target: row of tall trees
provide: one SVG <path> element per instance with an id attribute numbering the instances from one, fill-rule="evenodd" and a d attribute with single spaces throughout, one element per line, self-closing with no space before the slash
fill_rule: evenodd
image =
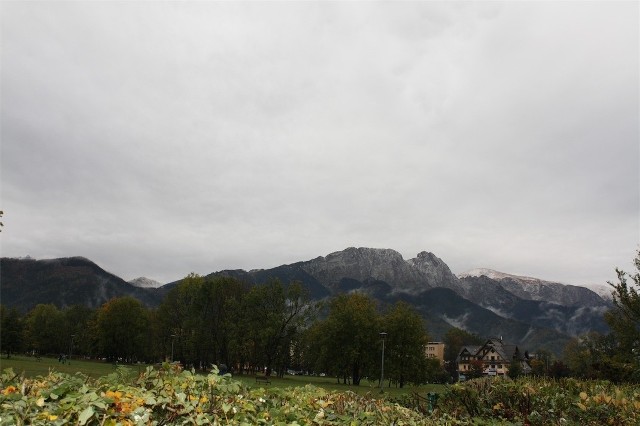
<path id="1" fill-rule="evenodd" d="M 35 354 L 69 354 L 123 362 L 174 360 L 199 368 L 207 368 L 213 363 L 239 372 L 264 370 L 265 374 L 283 374 L 287 369 L 330 374 L 357 385 L 365 377 L 378 381 L 381 371 L 381 332 L 386 332 L 385 377 L 399 386 L 412 382 L 444 380 L 439 362 L 426 359 L 424 347 L 428 339 L 423 319 L 407 304 L 401 302 L 382 313 L 372 298 L 362 294 L 339 295 L 324 305 L 312 303 L 302 284 L 295 282 L 285 285 L 276 279 L 261 285 L 249 286 L 235 279 L 226 277 L 206 278 L 191 273 L 169 292 L 158 309 L 149 309 L 132 297 L 114 298 L 96 310 L 78 306 L 62 309 L 49 304 L 38 305 L 23 317 L 14 309 L 0 308 L 2 349 L 6 353 L 25 351 Z"/>
<path id="2" fill-rule="evenodd" d="M 157 309 L 147 309 L 139 300 L 129 297 L 114 298 L 96 310 L 78 306 L 62 309 L 50 304 L 40 304 L 23 316 L 16 310 L 0 306 L 1 340 L 2 351 L 9 355 L 13 352 L 24 351 L 34 354 L 60 354 L 104 358 L 111 361 L 135 362 L 139 361 L 152 362 L 169 359 L 204 368 L 213 364 L 233 366 L 239 369 L 265 367 L 269 373 L 274 368 L 282 369 L 287 364 L 290 344 L 306 326 L 314 311 L 307 294 L 300 283 L 284 285 L 276 279 L 260 286 L 248 286 L 232 278 L 219 277 L 210 279 L 195 275 L 190 275 L 170 291 Z"/>
<path id="3" fill-rule="evenodd" d="M 272 280 L 263 285 L 249 287 L 232 278 L 205 279 L 196 275 L 190 275 L 169 293 L 157 312 L 159 341 L 166 347 L 170 341 L 176 358 L 203 367 L 213 364 L 232 366 L 238 369 L 265 367 L 268 375 L 275 369 L 281 374 L 287 366 L 291 346 L 313 317 L 315 309 L 302 285 L 296 281 L 285 286 L 279 280 Z"/>
<path id="4" fill-rule="evenodd" d="M 326 318 L 313 324 L 305 335 L 307 340 L 305 362 L 318 371 L 326 372 L 357 386 L 364 377 L 380 381 L 382 373 L 382 345 L 385 345 L 384 365 L 385 377 L 401 388 L 408 382 L 418 383 L 441 379 L 442 369 L 438 360 L 428 360 L 425 355 L 425 347 L 428 337 L 423 320 L 416 311 L 407 304 L 400 302 L 389 308 L 387 312 L 379 313 L 373 300 L 365 295 L 357 294 L 339 295 L 330 301 Z"/>
<path id="5" fill-rule="evenodd" d="M 10 308 L 0 305 L 0 324 L 2 331 L 0 335 L 2 351 L 9 356 L 13 353 L 25 351 L 34 355 L 73 354 L 91 357 L 138 359 L 144 359 L 147 344 L 152 339 L 147 329 L 151 313 L 138 300 L 128 297 L 124 297 L 111 300 L 96 311 L 78 304 L 61 310 L 51 304 L 39 304 L 23 316 L 14 308 Z"/>

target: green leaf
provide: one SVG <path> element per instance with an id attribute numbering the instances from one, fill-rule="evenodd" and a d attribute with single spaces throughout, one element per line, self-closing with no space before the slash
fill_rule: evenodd
<path id="1" fill-rule="evenodd" d="M 92 405 L 100 409 L 105 410 L 106 410 L 107 406 L 107 405 L 102 402 L 98 401 L 94 401 L 96 402 L 92 402 Z"/>
<path id="2" fill-rule="evenodd" d="M 93 407 L 89 406 L 90 407 L 85 408 L 79 416 L 78 421 L 80 425 L 85 425 L 88 420 L 94 415 L 94 411 Z"/>

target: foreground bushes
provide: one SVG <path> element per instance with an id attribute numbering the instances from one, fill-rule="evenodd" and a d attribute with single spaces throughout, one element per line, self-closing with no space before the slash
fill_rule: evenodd
<path id="1" fill-rule="evenodd" d="M 74 376 L 56 373 L 34 379 L 25 379 L 8 370 L 3 373 L 0 394 L 0 425 L 64 425 L 163 425 L 186 424 L 252 425 L 258 424 L 281 425 L 335 425 L 350 424 L 373 425 L 424 425 L 435 424 L 416 412 L 401 406 L 351 393 L 337 393 L 310 386 L 295 388 L 248 389 L 228 376 L 219 376 L 215 370 L 207 376 L 196 375 L 188 371 L 176 371 L 166 365 L 162 370 L 148 369 L 138 377 L 132 377 L 127 369 L 121 368 L 116 373 L 96 381 L 79 374 Z"/>
<path id="2" fill-rule="evenodd" d="M 578 424 L 583 425 L 640 425 L 640 388 L 632 386 L 617 386 L 605 381 L 581 381 L 573 379 L 564 379 L 558 380 L 539 378 L 524 378 L 517 380 L 483 378 L 460 384 L 453 385 L 439 403 L 439 411 L 460 419 L 469 418 L 499 420 L 528 425 Z"/>
<path id="3" fill-rule="evenodd" d="M 194 424 L 234 425 L 476 425 L 640 425 L 640 388 L 629 386 L 615 386 L 607 382 L 588 382 L 571 379 L 558 380 L 544 379 L 479 379 L 451 386 L 440 398 L 435 409 L 425 406 L 424 399 L 408 396 L 394 403 L 348 392 L 330 392 L 311 386 L 288 388 L 251 389 L 215 370 L 206 376 L 164 365 L 160 370 L 149 368 L 139 376 L 122 366 L 111 375 L 95 380 L 81 374 L 72 375 L 50 372 L 47 376 L 28 379 L 7 370 L 0 376 L 0 425 L 171 425 Z"/>

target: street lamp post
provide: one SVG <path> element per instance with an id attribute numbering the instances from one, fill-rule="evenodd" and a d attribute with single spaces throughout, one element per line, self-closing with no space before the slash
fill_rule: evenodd
<path id="1" fill-rule="evenodd" d="M 171 336 L 171 362 L 173 362 L 174 356 L 174 340 L 176 336 L 177 335 L 173 334 Z"/>
<path id="2" fill-rule="evenodd" d="M 380 390 L 381 394 L 383 391 L 384 371 L 384 360 L 385 340 L 388 334 L 385 332 L 384 332 L 379 333 L 379 334 L 382 340 L 382 352 L 381 369 Z"/>
<path id="3" fill-rule="evenodd" d="M 70 365 L 71 357 L 72 357 L 73 341 L 75 337 L 75 334 L 71 334 L 71 338 L 69 348 L 69 357 L 68 362 Z"/>

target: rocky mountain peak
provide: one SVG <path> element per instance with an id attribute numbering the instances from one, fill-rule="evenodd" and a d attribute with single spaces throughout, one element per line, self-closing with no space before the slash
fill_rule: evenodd
<path id="1" fill-rule="evenodd" d="M 432 287 L 446 287 L 458 291 L 462 290 L 457 278 L 443 261 L 432 253 L 426 251 L 419 253 L 415 259 L 405 260 L 399 252 L 391 249 L 370 248 L 360 247 L 350 247 L 344 250 L 332 253 L 324 257 L 320 257 L 300 264 L 301 268 L 307 273 L 325 285 L 333 292 L 339 291 L 345 280 L 353 280 L 363 283 L 384 282 L 389 284 L 392 292 L 398 292 L 416 294 Z"/>
<path id="2" fill-rule="evenodd" d="M 414 258 L 407 261 L 408 264 L 420 271 L 432 287 L 443 287 L 450 288 L 461 294 L 465 294 L 457 277 L 452 273 L 447 264 L 431 252 L 422 251 Z"/>
<path id="3" fill-rule="evenodd" d="M 440 269 L 445 270 L 451 272 L 446 264 L 439 258 L 434 254 L 430 252 L 423 251 L 417 254 L 416 258 L 408 260 L 408 262 L 413 265 L 424 268 L 428 266 L 432 268 Z"/>
<path id="4" fill-rule="evenodd" d="M 350 247 L 344 250 L 332 253 L 324 257 L 320 257 L 300 264 L 301 268 L 326 286 L 333 292 L 338 291 L 343 280 L 353 280 L 363 283 L 381 281 L 391 284 L 394 291 L 412 292 L 417 288 L 426 289 L 424 280 L 419 272 L 405 261 L 400 253 L 391 249 L 370 248 L 360 247 Z"/>
<path id="5" fill-rule="evenodd" d="M 367 262 L 372 261 L 381 261 L 385 262 L 390 261 L 403 261 L 402 255 L 397 251 L 390 249 L 359 247 L 360 248 L 350 247 L 344 250 L 332 253 L 326 256 L 325 259 L 330 260 L 339 259 L 343 261 L 363 261 Z"/>

